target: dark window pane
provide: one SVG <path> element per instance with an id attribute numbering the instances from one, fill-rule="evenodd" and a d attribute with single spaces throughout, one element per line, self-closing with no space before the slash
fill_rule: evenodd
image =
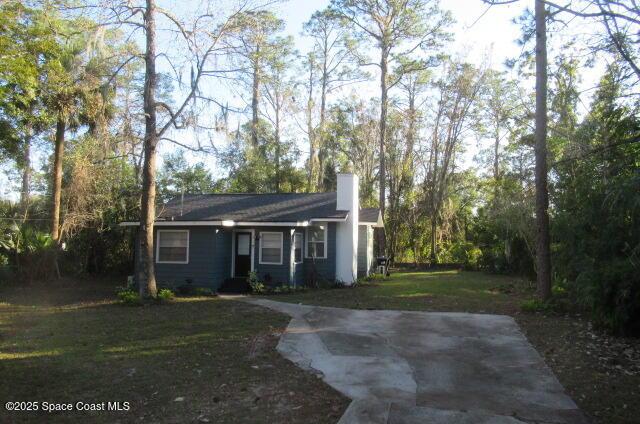
<path id="1" fill-rule="evenodd" d="M 294 259 L 296 263 L 298 263 L 302 261 L 302 249 L 300 248 L 295 248 L 295 259 Z"/>
<path id="2" fill-rule="evenodd" d="M 308 242 L 308 247 L 309 257 L 322 258 L 324 258 L 325 254 L 325 245 L 324 243 L 316 242 L 310 242 L 309 244 Z"/>
<path id="3" fill-rule="evenodd" d="M 186 255 L 187 255 L 187 251 L 186 247 L 164 247 L 160 246 L 159 251 L 159 262 L 184 262 L 187 260 Z"/>
<path id="4" fill-rule="evenodd" d="M 279 263 L 281 259 L 280 257 L 281 255 L 281 250 L 278 248 L 263 248 L 262 251 L 262 261 L 265 262 L 270 262 Z"/>

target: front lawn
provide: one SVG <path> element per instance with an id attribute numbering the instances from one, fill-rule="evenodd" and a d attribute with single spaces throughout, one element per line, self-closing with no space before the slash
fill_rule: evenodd
<path id="1" fill-rule="evenodd" d="M 447 271 L 427 272 L 396 272 L 386 279 L 364 284 L 354 288 L 315 290 L 291 294 L 270 296 L 273 300 L 316 305 L 363 309 L 382 309 L 487 313 L 503 314 L 513 316 L 529 340 L 544 357 L 547 363 L 575 401 L 596 423 L 609 424 L 625 424 L 638 423 L 640 413 L 640 341 L 609 337 L 593 329 L 583 313 L 577 311 L 561 313 L 525 313 L 521 311 L 521 303 L 535 295 L 533 285 L 517 278 L 473 272 Z"/>
<path id="2" fill-rule="evenodd" d="M 451 271 L 413 272 L 401 272 L 393 273 L 390 278 L 372 283 L 365 283 L 354 289 L 346 288 L 342 290 L 332 289 L 314 290 L 287 295 L 275 295 L 271 299 L 290 302 L 359 309 L 387 309 L 410 310 L 449 311 L 508 314 L 512 314 L 518 312 L 520 302 L 531 297 L 533 292 L 531 286 L 524 281 L 517 278 L 473 272 Z"/>
<path id="3" fill-rule="evenodd" d="M 140 307 L 126 307 L 114 303 L 113 284 L 84 281 L 59 286 L 43 286 L 0 289 L 0 401 L 0 422 L 191 422 L 232 423 L 296 422 L 301 423 L 315 422 L 336 423 L 349 402 L 316 377 L 301 370 L 280 356 L 275 349 L 279 334 L 289 322 L 289 317 L 265 309 L 238 302 L 209 297 L 183 298 L 172 304 Z M 129 412 L 16 413 L 8 413 L 3 406 L 8 401 L 33 401 L 44 402 L 71 403 L 130 402 Z"/>

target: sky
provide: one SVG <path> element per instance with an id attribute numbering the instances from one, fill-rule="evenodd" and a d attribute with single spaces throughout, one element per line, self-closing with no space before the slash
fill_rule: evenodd
<path id="1" fill-rule="evenodd" d="M 533 0 L 522 0 L 513 4 L 489 6 L 481 0 L 441 0 L 441 8 L 450 10 L 456 22 L 450 30 L 454 34 L 455 40 L 447 46 L 447 53 L 478 65 L 488 63 L 493 69 L 506 70 L 503 64 L 508 59 L 517 57 L 521 52 L 521 48 L 515 42 L 520 36 L 520 28 L 511 21 L 523 13 L 524 7 L 533 5 Z M 299 51 L 309 51 L 311 42 L 301 34 L 303 25 L 315 11 L 323 9 L 329 4 L 329 0 L 289 0 L 271 7 L 278 16 L 284 19 L 286 26 L 285 33 L 292 36 Z M 191 163 L 202 161 L 210 168 L 214 176 L 219 177 L 222 173 L 211 155 L 186 153 L 188 159 Z M 554 36 L 552 43 L 561 44 L 563 40 L 573 34 L 589 32 L 590 28 L 585 28 L 581 22 L 573 21 L 562 32 L 563 36 Z M 2 173 L 0 177 L 0 197 L 17 198 L 17 184 Z M 467 167 L 472 165 L 474 156 L 482 145 L 482 141 L 466 139 L 467 151 L 462 161 Z M 583 86 L 587 87 L 592 86 L 602 69 L 600 65 L 594 68 L 583 70 Z M 372 97 L 377 95 L 377 82 L 373 80 L 357 88 L 360 95 Z M 184 131 L 171 134 L 185 144 L 193 143 L 193 134 Z M 162 156 L 176 149 L 175 145 L 164 141 L 159 150 Z M 306 145 L 302 134 L 290 134 L 297 142 L 303 153 Z M 184 0 L 167 0 L 174 8 L 186 5 Z M 35 156 L 34 161 L 36 168 L 49 152 Z M 588 99 L 581 102 L 585 111 L 588 104 Z M 300 165 L 304 164 L 304 153 L 300 158 Z M 237 97 L 230 102 L 239 102 Z"/>
<path id="2" fill-rule="evenodd" d="M 520 54 L 520 49 L 514 41 L 520 37 L 520 28 L 512 23 L 513 19 L 522 14 L 527 2 L 490 7 L 481 0 L 441 0 L 441 8 L 451 11 L 455 22 L 450 30 L 454 35 L 454 41 L 447 46 L 447 52 L 464 60 L 480 65 L 486 64 L 496 69 L 506 69 L 503 65 L 505 60 L 516 57 Z M 311 40 L 302 34 L 303 24 L 308 21 L 314 12 L 326 8 L 331 0 L 290 0 L 273 6 L 274 12 L 285 20 L 286 27 L 285 33 L 293 37 L 298 51 L 302 52 L 309 51 L 312 45 Z M 352 86 L 340 94 L 345 95 L 350 91 L 356 92 L 361 97 L 379 97 L 377 76 L 373 75 L 371 81 Z M 223 176 L 224 172 L 217 167 L 214 159 L 209 155 L 186 153 L 191 162 L 202 161 L 208 164 L 214 176 Z M 466 140 L 467 148 L 462 158 L 463 167 L 471 166 L 475 155 L 483 143 L 473 140 Z M 309 150 L 303 133 L 291 136 L 297 141 L 299 149 L 304 153 L 300 156 L 299 165 L 303 166 Z M 170 145 L 165 145 L 162 151 L 166 152 L 175 149 Z M 375 72 L 375 68 L 368 68 L 368 72 Z M 295 126 L 290 126 L 289 130 L 295 131 Z"/>
<path id="3" fill-rule="evenodd" d="M 511 23 L 512 19 L 521 14 L 526 2 L 490 7 L 480 0 L 444 0 L 440 2 L 442 8 L 451 11 L 456 23 L 453 29 L 456 40 L 452 50 L 456 51 L 468 48 L 469 57 L 480 62 L 485 52 L 491 49 L 496 63 L 501 63 L 505 59 L 519 54 L 519 49 L 513 42 L 519 35 L 519 28 Z M 325 8 L 329 4 L 329 0 L 291 0 L 274 8 L 285 20 L 287 33 L 294 36 L 297 45 L 300 50 L 305 50 L 309 47 L 307 40 L 300 36 L 303 23 L 307 21 L 315 11 Z"/>
<path id="4" fill-rule="evenodd" d="M 519 56 L 521 48 L 513 41 L 520 37 L 520 28 L 512 23 L 513 19 L 522 14 L 527 2 L 490 7 L 481 0 L 441 0 L 441 8 L 451 11 L 455 24 L 449 29 L 454 35 L 454 41 L 447 46 L 447 52 L 477 65 L 486 64 L 496 69 L 506 69 L 503 65 L 506 60 Z M 329 5 L 330 0 L 291 0 L 275 5 L 271 9 L 286 22 L 285 34 L 293 37 L 297 50 L 301 52 L 309 51 L 312 45 L 310 40 L 302 34 L 303 25 L 315 11 L 323 9 Z M 349 88 L 363 97 L 379 97 L 377 77 L 374 76 L 371 81 Z M 215 159 L 210 155 L 186 153 L 190 162 L 202 161 L 209 166 L 214 176 L 221 176 L 225 174 L 216 165 Z M 479 148 L 476 140 L 467 140 L 468 147 L 462 161 L 468 166 L 472 164 L 474 156 Z M 293 135 L 302 153 L 299 165 L 303 166 L 307 147 L 303 134 Z M 166 143 L 160 150 L 163 155 L 174 150 L 175 146 Z M 192 136 L 182 133 L 182 139 L 188 139 Z M 290 130 L 295 130 L 295 126 L 291 126 Z M 376 71 L 370 67 L 369 72 Z"/>

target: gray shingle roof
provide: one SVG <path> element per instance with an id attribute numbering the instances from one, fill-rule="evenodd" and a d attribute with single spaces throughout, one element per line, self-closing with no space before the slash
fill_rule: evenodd
<path id="1" fill-rule="evenodd" d="M 364 208 L 359 210 L 359 221 L 362 222 L 377 222 L 378 220 L 379 215 L 380 211 L 379 208 Z"/>
<path id="2" fill-rule="evenodd" d="M 296 222 L 321 218 L 343 218 L 347 217 L 347 212 L 336 210 L 337 195 L 334 191 L 327 193 L 290 193 L 268 194 L 217 194 L 185 195 L 182 203 L 180 197 L 174 198 L 161 208 L 159 220 L 192 221 L 213 221 L 232 220 L 238 222 Z"/>

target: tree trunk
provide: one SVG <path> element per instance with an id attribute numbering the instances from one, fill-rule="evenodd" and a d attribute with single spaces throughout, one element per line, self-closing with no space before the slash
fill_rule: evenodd
<path id="1" fill-rule="evenodd" d="M 500 179 L 499 160 L 499 154 L 500 138 L 499 127 L 500 123 L 499 120 L 496 120 L 496 126 L 494 136 L 494 158 L 493 167 L 494 189 L 494 196 L 492 202 L 492 206 L 495 210 L 498 205 L 498 201 L 500 193 L 499 183 Z"/>
<path id="2" fill-rule="evenodd" d="M 409 94 L 409 117 L 407 137 L 407 141 L 404 160 L 403 161 L 403 178 L 405 173 L 406 169 L 405 165 L 407 160 L 411 160 L 416 137 L 415 136 L 416 129 L 417 113 L 415 105 L 415 101 L 416 93 L 412 91 Z"/>
<path id="3" fill-rule="evenodd" d="M 430 156 L 430 160 L 433 160 L 431 171 L 430 191 L 431 211 L 432 215 L 431 220 L 431 242 L 430 261 L 432 264 L 437 262 L 437 251 L 436 253 L 437 246 L 436 239 L 437 223 L 438 207 L 439 203 L 437 198 L 438 194 L 438 176 L 439 172 L 438 165 L 439 148 L 438 139 L 438 120 L 434 132 L 433 141 Z"/>
<path id="4" fill-rule="evenodd" d="M 381 48 L 381 59 L 380 63 L 381 71 L 380 83 L 381 95 L 381 107 L 379 129 L 380 127 L 379 142 L 379 204 L 380 210 L 383 217 L 385 216 L 386 186 L 385 142 L 386 125 L 388 102 L 387 83 L 388 49 L 384 44 Z M 379 250 L 382 255 L 386 255 L 386 241 L 384 231 L 379 231 Z"/>
<path id="5" fill-rule="evenodd" d="M 53 202 L 52 207 L 51 237 L 57 247 L 60 241 L 59 227 L 60 221 L 61 197 L 62 173 L 62 163 L 63 159 L 66 125 L 65 119 L 61 116 L 59 116 L 57 121 L 55 137 L 54 166 L 53 172 L 52 191 Z"/>
<path id="6" fill-rule="evenodd" d="M 430 260 L 430 264 L 432 265 L 436 263 L 437 263 L 437 241 L 436 243 L 437 237 L 436 238 L 437 227 L 436 216 L 435 212 L 433 218 L 432 216 L 431 227 L 431 243 Z"/>
<path id="7" fill-rule="evenodd" d="M 323 61 L 321 81 L 320 110 L 320 120 L 318 133 L 316 139 L 318 154 L 318 171 L 316 186 L 319 187 L 323 185 L 325 169 L 325 160 L 327 156 L 326 152 L 325 133 L 326 111 L 326 103 L 328 80 L 329 76 L 328 73 L 327 53 L 328 54 L 327 38 L 325 37 L 323 41 Z"/>
<path id="8" fill-rule="evenodd" d="M 256 56 L 254 62 L 253 76 L 252 97 L 252 115 L 251 138 L 253 148 L 258 148 L 258 131 L 259 117 L 260 73 L 260 63 L 258 58 L 260 53 L 260 49 L 259 46 L 256 46 Z"/>
<path id="9" fill-rule="evenodd" d="M 309 141 L 310 154 L 309 155 L 309 168 L 307 188 L 307 192 L 313 192 L 317 190 L 320 179 L 319 176 L 319 158 L 315 131 L 314 131 L 312 119 L 314 78 L 314 68 L 315 64 L 311 56 L 309 59 L 309 72 L 307 108 L 307 129 Z"/>
<path id="10" fill-rule="evenodd" d="M 499 154 L 500 136 L 499 132 L 498 127 L 496 127 L 496 131 L 494 137 L 495 137 L 494 142 L 494 155 L 493 172 L 494 182 L 498 182 L 500 177 L 499 172 Z"/>
<path id="11" fill-rule="evenodd" d="M 24 167 L 23 167 L 21 188 L 20 203 L 22 206 L 23 212 L 26 216 L 28 210 L 30 198 L 31 163 L 30 153 L 31 141 L 31 129 L 27 127 L 26 134 L 23 155 Z"/>
<path id="12" fill-rule="evenodd" d="M 535 10 L 536 30 L 536 117 L 535 140 L 535 162 L 536 210 L 537 242 L 536 252 L 537 284 L 538 295 L 545 300 L 551 298 L 551 272 L 550 249 L 550 237 L 548 207 L 549 202 L 547 184 L 547 148 L 546 144 L 547 130 L 547 61 L 546 38 L 546 14 L 544 2 L 540 0 L 536 0 Z"/>
<path id="13" fill-rule="evenodd" d="M 275 116 L 275 137 L 274 135 L 276 145 L 275 148 L 275 185 L 275 189 L 276 193 L 279 193 L 281 189 L 281 183 L 280 160 L 281 153 L 280 136 L 280 107 L 276 105 Z M 280 94 L 276 94 L 277 97 Z M 276 98 L 276 102 L 278 101 Z"/>
<path id="14" fill-rule="evenodd" d="M 156 63 L 156 35 L 155 12 L 155 0 L 146 0 L 145 26 L 146 34 L 145 71 L 144 101 L 145 121 L 144 156 L 140 229 L 141 234 L 140 247 L 141 272 L 147 284 L 147 296 L 156 297 L 157 293 L 154 265 L 154 229 L 156 189 L 155 185 L 157 136 L 155 94 L 157 84 Z M 140 283 L 140 293 L 144 296 L 144 285 Z"/>

